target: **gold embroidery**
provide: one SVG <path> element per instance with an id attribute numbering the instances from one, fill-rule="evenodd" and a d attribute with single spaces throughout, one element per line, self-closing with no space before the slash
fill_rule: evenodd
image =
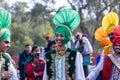
<path id="1" fill-rule="evenodd" d="M 49 59 L 45 60 L 48 62 L 49 62 Z"/>
<path id="2" fill-rule="evenodd" d="M 52 69 L 52 66 L 50 66 L 50 69 Z"/>
<path id="3" fill-rule="evenodd" d="M 65 46 L 63 45 L 64 46 L 57 47 L 57 54 L 61 56 L 63 56 L 65 54 L 66 50 L 67 50 Z"/>
<path id="4" fill-rule="evenodd" d="M 73 57 L 71 57 L 71 60 L 73 60 Z"/>
<path id="5" fill-rule="evenodd" d="M 5 60 L 2 56 L 1 58 L 0 65 L 0 71 L 3 72 L 5 68 Z"/>
<path id="6" fill-rule="evenodd" d="M 72 80 L 70 76 L 68 80 Z"/>
<path id="7" fill-rule="evenodd" d="M 55 67 L 54 68 L 55 61 L 54 63 L 55 53 L 51 54 L 51 59 L 52 57 L 51 64 L 50 68 L 52 72 L 51 74 L 52 76 L 51 75 L 51 80 L 54 80 L 54 75 L 55 77 L 54 73 Z"/>
<path id="8" fill-rule="evenodd" d="M 50 80 L 54 80 L 54 76 L 52 76 Z"/>
<path id="9" fill-rule="evenodd" d="M 73 79 L 75 79 L 75 73 L 73 73 L 72 76 Z"/>
<path id="10" fill-rule="evenodd" d="M 67 74 L 69 74 L 69 71 L 67 71 Z"/>
<path id="11" fill-rule="evenodd" d="M 53 60 L 54 58 L 54 54 L 52 54 L 50 55 Z"/>
<path id="12" fill-rule="evenodd" d="M 115 66 L 119 68 L 120 70 L 120 64 L 116 59 L 113 54 L 109 54 L 111 55 L 108 55 L 111 60 Z"/>

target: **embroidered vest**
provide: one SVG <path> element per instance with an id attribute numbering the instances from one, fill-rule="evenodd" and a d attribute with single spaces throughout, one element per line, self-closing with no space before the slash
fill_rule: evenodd
<path id="1" fill-rule="evenodd" d="M 4 54 L 2 54 L 2 56 L 5 60 L 4 69 L 4 71 L 8 71 L 8 68 L 10 64 L 10 61 L 8 57 Z M 0 78 L 2 79 L 0 80 L 8 80 L 6 79 Z"/>
<path id="2" fill-rule="evenodd" d="M 65 60 L 65 74 L 66 80 L 75 80 L 75 66 L 76 52 L 78 51 L 73 50 L 68 48 L 68 50 L 67 48 L 65 55 L 66 53 Z M 46 54 L 46 58 L 47 72 L 47 76 L 48 80 L 55 80 L 55 57 L 56 51 L 54 50 L 55 51 L 51 51 L 47 53 Z"/>
<path id="3" fill-rule="evenodd" d="M 5 69 L 4 67 L 5 71 L 8 71 L 8 68 L 10 64 L 10 61 L 8 57 L 4 54 L 2 54 L 2 56 L 5 60 Z"/>
<path id="4" fill-rule="evenodd" d="M 113 64 L 109 57 L 107 56 L 105 56 L 104 64 L 102 74 L 102 79 L 100 80 L 109 80 L 111 75 L 112 70 L 112 66 Z"/>

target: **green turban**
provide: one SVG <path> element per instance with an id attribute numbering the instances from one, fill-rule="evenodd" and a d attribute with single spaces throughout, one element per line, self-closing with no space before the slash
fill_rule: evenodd
<path id="1" fill-rule="evenodd" d="M 63 25 L 59 25 L 55 30 L 55 36 L 57 33 L 62 34 L 63 34 L 65 38 L 64 39 L 62 42 L 64 44 L 65 44 L 69 41 L 71 40 L 71 35 L 72 35 L 70 30 L 67 26 Z"/>
<path id="2" fill-rule="evenodd" d="M 0 37 L 0 42 L 3 42 L 1 41 L 6 40 L 10 42 L 10 32 L 7 28 L 2 34 Z"/>
<path id="3" fill-rule="evenodd" d="M 11 21 L 11 15 L 7 10 L 3 10 L 1 11 L 0 12 L 0 42 L 4 40 L 6 40 L 10 41 L 10 30 L 9 32 Z"/>
<path id="4" fill-rule="evenodd" d="M 55 36 L 57 33 L 62 34 L 65 36 L 65 37 L 63 41 L 64 45 L 65 44 L 69 43 L 67 42 L 70 41 L 72 36 L 71 35 L 73 34 L 71 34 L 74 29 L 77 28 L 80 22 L 80 16 L 78 12 L 72 9 L 65 9 L 63 10 L 62 10 L 55 15 L 53 19 L 53 23 L 54 23 L 56 27 L 55 32 Z"/>

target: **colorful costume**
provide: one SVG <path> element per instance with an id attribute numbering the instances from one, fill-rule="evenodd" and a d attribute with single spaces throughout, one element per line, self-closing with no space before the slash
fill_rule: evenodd
<path id="1" fill-rule="evenodd" d="M 120 80 L 120 57 L 115 55 L 116 54 L 118 53 L 114 53 L 112 54 L 111 54 L 105 57 L 105 59 L 102 73 L 102 79 L 100 80 Z M 120 36 L 119 36 L 115 38 L 113 42 L 113 48 L 116 44 L 120 44 Z"/>
<path id="2" fill-rule="evenodd" d="M 102 37 L 100 40 L 97 36 L 96 40 L 97 38 L 98 40 L 103 42 L 100 42 L 104 44 L 103 48 L 104 50 L 102 53 L 102 55 L 100 61 L 96 67 L 97 68 L 93 69 L 93 71 L 89 74 L 87 78 L 89 78 L 89 80 L 95 80 L 97 76 L 98 76 L 101 71 L 102 71 L 102 75 L 100 76 L 102 76 L 101 80 L 119 80 L 120 78 L 116 79 L 113 79 L 112 77 L 114 74 L 110 71 L 113 69 L 113 65 L 115 65 L 110 61 L 112 61 L 110 57 L 112 54 L 112 57 L 114 53 L 115 54 L 113 50 L 113 45 L 111 44 L 114 44 L 109 42 L 111 41 L 114 41 L 114 38 L 111 39 L 113 40 L 110 40 L 111 36 L 108 37 L 110 41 L 109 41 L 108 41 L 106 37 Z M 114 12 L 110 12 L 112 13 L 108 13 L 107 16 L 106 14 L 102 21 L 102 28 L 106 31 L 107 35 L 107 36 L 112 33 L 113 35 L 113 32 L 116 26 L 118 25 L 119 19 L 118 15 Z M 102 33 L 98 34 L 101 36 Z M 109 67 L 109 68 L 106 67 L 110 66 Z M 103 40 L 106 39 L 105 41 Z M 108 55 L 105 55 L 106 54 Z M 117 58 L 116 59 L 117 61 Z"/>
<path id="3" fill-rule="evenodd" d="M 11 15 L 8 11 L 4 10 L 3 10 L 1 11 L 0 12 L 0 42 L 4 41 L 5 40 L 9 42 L 10 42 L 10 30 L 9 32 L 11 21 Z M 11 76 L 8 80 L 18 80 L 17 75 L 16 69 L 14 67 L 8 56 L 3 53 L 5 52 L 0 52 L 0 72 L 8 71 L 12 72 L 13 76 L 12 74 L 12 78 Z M 1 76 L 0 75 L 0 80 L 1 80 Z"/>
<path id="4" fill-rule="evenodd" d="M 44 79 L 42 80 L 85 80 L 82 64 L 83 61 L 82 58 L 81 54 L 77 51 L 73 49 L 68 48 L 67 47 L 65 51 L 60 51 L 64 53 L 65 54 L 61 55 L 59 55 L 57 50 L 49 51 L 51 52 L 46 53 L 46 67 L 44 73 L 45 73 L 44 75 Z M 64 35 L 64 39 L 62 40 L 62 44 L 67 44 L 71 39 L 71 31 L 72 31 L 78 26 L 80 22 L 80 18 L 79 13 L 71 9 L 65 9 L 63 10 L 62 10 L 55 15 L 53 21 L 56 27 L 55 32 L 55 36 L 57 36 L 57 34 L 61 34 Z M 60 58 L 58 57 L 60 56 Z"/>

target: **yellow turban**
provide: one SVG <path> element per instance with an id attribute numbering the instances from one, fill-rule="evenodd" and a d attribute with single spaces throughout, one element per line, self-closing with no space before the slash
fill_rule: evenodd
<path id="1" fill-rule="evenodd" d="M 113 33 L 114 30 L 116 26 L 111 26 L 107 28 L 106 31 L 107 35 L 111 33 Z"/>
<path id="2" fill-rule="evenodd" d="M 113 33 L 114 28 L 117 26 L 118 26 L 119 21 L 119 17 L 117 13 L 113 12 L 111 12 L 109 13 L 103 17 L 102 22 L 102 28 L 103 26 L 106 30 L 106 33 L 109 34 L 109 33 Z"/>

